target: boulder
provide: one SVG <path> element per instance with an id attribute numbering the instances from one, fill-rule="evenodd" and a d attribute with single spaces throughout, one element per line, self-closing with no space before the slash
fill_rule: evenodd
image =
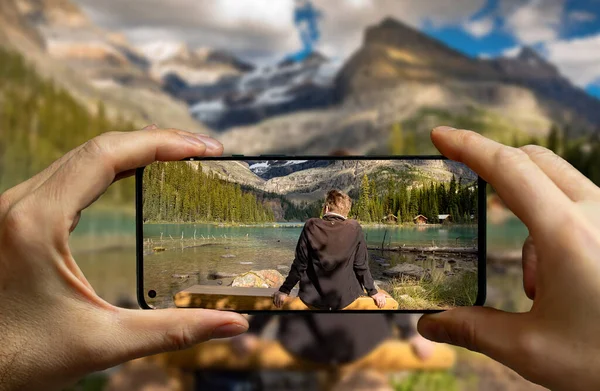
<path id="1" fill-rule="evenodd" d="M 404 263 L 396 266 L 383 272 L 386 276 L 394 278 L 398 278 L 407 277 L 415 279 L 421 279 L 425 277 L 429 274 L 425 269 L 419 266 L 412 264 L 408 263 Z"/>
<path id="2" fill-rule="evenodd" d="M 231 284 L 232 287 L 250 287 L 273 288 L 277 288 L 281 286 L 285 280 L 285 278 L 278 270 L 262 270 L 258 271 L 250 271 L 236 277 Z"/>

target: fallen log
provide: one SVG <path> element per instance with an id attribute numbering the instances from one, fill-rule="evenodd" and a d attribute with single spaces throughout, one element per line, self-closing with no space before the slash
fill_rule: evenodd
<path id="1" fill-rule="evenodd" d="M 241 357 L 234 352 L 229 342 L 224 341 L 210 341 L 184 351 L 160 354 L 160 360 L 166 367 L 174 367 L 186 370 L 206 370 L 210 369 L 221 370 L 277 370 L 300 371 L 331 370 L 331 365 L 315 363 L 296 358 L 288 353 L 278 342 L 270 340 L 262 340 L 256 350 L 247 357 Z M 422 360 L 416 356 L 408 343 L 397 340 L 389 340 L 383 343 L 369 354 L 358 361 L 341 366 L 339 369 L 343 371 L 370 370 L 381 372 L 397 372 L 407 370 L 442 370 L 451 368 L 456 362 L 456 352 L 447 345 L 436 344 L 432 356 L 426 360 Z"/>
<path id="2" fill-rule="evenodd" d="M 368 250 L 390 251 L 397 252 L 429 252 L 452 253 L 458 253 L 477 254 L 478 250 L 477 248 L 469 247 L 439 247 L 435 246 L 425 247 L 411 247 L 407 246 L 387 247 L 368 246 Z"/>
<path id="3" fill-rule="evenodd" d="M 310 310 L 297 296 L 297 290 L 292 291 L 292 293 L 281 308 L 275 307 L 272 300 L 272 296 L 277 290 L 277 288 L 256 288 L 234 287 L 207 285 L 194 285 L 175 294 L 174 299 L 175 306 L 179 308 L 196 308 L 215 309 L 236 310 L 240 311 L 261 310 L 277 311 L 280 310 Z M 364 295 L 345 308 L 347 310 L 378 310 L 373 299 Z M 386 304 L 382 310 L 397 310 L 399 306 L 398 302 L 391 297 L 387 292 L 380 290 L 387 295 Z"/>

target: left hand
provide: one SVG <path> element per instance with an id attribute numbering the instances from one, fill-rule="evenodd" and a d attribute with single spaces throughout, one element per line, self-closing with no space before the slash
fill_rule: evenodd
<path id="1" fill-rule="evenodd" d="M 135 168 L 147 165 L 155 161 L 177 161 L 190 156 L 220 155 L 223 149 L 219 142 L 208 137 L 177 130 L 147 130 L 123 133 L 106 133 L 73 150 L 34 177 L 0 195 L 0 390 L 60 390 L 89 373 L 105 369 L 138 357 L 185 348 L 212 338 L 230 337 L 244 332 L 249 325 L 241 315 L 230 312 L 203 310 L 128 310 L 115 307 L 98 296 L 81 271 L 71 253 L 68 241 L 79 220 L 81 211 L 98 199 L 116 179 L 133 174 Z"/>
<path id="2" fill-rule="evenodd" d="M 289 295 L 279 291 L 278 291 L 274 293 L 273 298 L 273 302 L 276 308 L 281 308 L 289 296 Z"/>
<path id="3" fill-rule="evenodd" d="M 372 296 L 371 297 L 379 309 L 384 308 L 386 304 L 386 296 L 383 292 L 379 292 Z"/>

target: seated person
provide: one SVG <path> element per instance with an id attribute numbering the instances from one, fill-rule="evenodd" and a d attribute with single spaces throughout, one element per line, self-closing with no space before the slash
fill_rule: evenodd
<path id="1" fill-rule="evenodd" d="M 296 255 L 287 278 L 273 298 L 275 306 L 280 308 L 295 285 L 299 282 L 299 297 L 310 309 L 327 310 L 337 310 L 345 308 L 366 292 L 372 297 L 379 308 L 384 308 L 386 301 L 384 293 L 377 291 L 368 264 L 368 254 L 364 234 L 358 221 L 347 218 L 353 203 L 348 195 L 338 190 L 332 190 L 327 193 L 322 218 L 310 218 L 305 224 L 297 244 Z"/>

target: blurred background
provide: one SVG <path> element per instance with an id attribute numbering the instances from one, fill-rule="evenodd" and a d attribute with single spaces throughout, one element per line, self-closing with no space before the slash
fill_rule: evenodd
<path id="1" fill-rule="evenodd" d="M 421 0 L 313 0 L 0 0 L 0 193 L 31 176 L 70 149 L 105 131 L 138 129 L 153 123 L 212 135 L 224 143 L 226 154 L 328 154 L 342 149 L 362 154 L 435 154 L 428 131 L 438 123 L 471 129 L 514 147 L 532 142 L 552 148 L 594 181 L 600 184 L 600 0 Z M 124 306 L 135 306 L 134 181 L 125 179 L 114 186 L 85 213 L 71 240 L 76 259 L 98 293 L 109 302 Z M 355 379 L 340 385 L 341 389 L 450 390 L 537 390 L 513 372 L 478 355 L 454 349 L 455 359 L 435 370 L 398 365 L 377 375 L 374 384 Z M 488 304 L 509 311 L 526 311 L 531 304 L 521 290 L 520 248 L 528 231 L 488 189 Z M 162 357 L 130 364 L 89 377 L 73 388 L 79 390 L 128 389 L 166 390 L 201 389 L 204 379 L 216 370 Z M 230 378 L 224 389 L 252 390 L 251 381 Z M 301 379 L 309 379 L 317 373 L 313 369 L 298 372 Z M 299 389 L 313 390 L 318 386 L 307 380 Z M 277 385 L 267 389 L 293 389 Z"/>

